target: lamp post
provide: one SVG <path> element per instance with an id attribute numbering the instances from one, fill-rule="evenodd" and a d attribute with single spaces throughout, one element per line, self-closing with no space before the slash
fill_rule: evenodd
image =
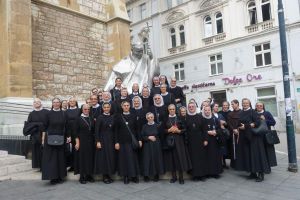
<path id="1" fill-rule="evenodd" d="M 295 172 L 299 171 L 298 170 L 297 161 L 296 150 L 295 137 L 294 126 L 292 118 L 292 106 L 290 84 L 289 72 L 288 59 L 287 49 L 286 36 L 285 21 L 284 16 L 284 12 L 282 0 L 278 0 L 278 10 L 279 28 L 281 51 L 282 67 L 283 75 L 284 93 L 285 99 L 286 121 L 287 144 L 288 152 L 288 171 Z"/>

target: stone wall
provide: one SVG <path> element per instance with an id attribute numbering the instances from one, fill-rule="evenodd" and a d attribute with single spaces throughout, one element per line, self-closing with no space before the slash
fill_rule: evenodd
<path id="1" fill-rule="evenodd" d="M 107 64 L 107 29 L 106 24 L 91 18 L 64 10 L 56 7 L 44 4 L 33 3 L 32 4 L 32 60 L 33 82 L 33 94 L 43 99 L 50 99 L 54 96 L 61 96 L 65 98 L 75 95 L 79 99 L 85 99 L 93 87 L 99 87 L 104 85 L 109 74 L 109 68 Z"/>

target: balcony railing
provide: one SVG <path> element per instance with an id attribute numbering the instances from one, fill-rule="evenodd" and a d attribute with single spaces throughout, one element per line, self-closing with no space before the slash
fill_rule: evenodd
<path id="1" fill-rule="evenodd" d="M 226 39 L 226 33 L 221 33 L 210 37 L 204 38 L 203 41 L 205 45 L 208 45 L 222 41 Z"/>
<path id="2" fill-rule="evenodd" d="M 273 20 L 268 20 L 270 21 L 266 21 L 252 25 L 246 27 L 247 32 L 249 33 L 253 33 L 266 30 L 273 28 L 274 25 Z"/>
<path id="3" fill-rule="evenodd" d="M 183 52 L 186 50 L 186 44 L 179 46 L 168 49 L 169 53 L 170 54 L 174 54 L 178 53 Z"/>

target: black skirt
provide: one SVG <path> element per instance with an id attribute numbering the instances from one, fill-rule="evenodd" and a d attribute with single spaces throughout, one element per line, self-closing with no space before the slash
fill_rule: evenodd
<path id="1" fill-rule="evenodd" d="M 269 172 L 270 170 L 270 168 L 268 162 L 265 148 L 263 138 L 264 140 L 263 136 L 261 136 L 253 135 L 250 145 L 251 163 L 251 167 L 250 172 L 256 173 L 257 172 Z"/>
<path id="2" fill-rule="evenodd" d="M 107 134 L 103 134 L 102 142 L 101 143 L 102 147 L 101 149 L 97 149 L 95 155 L 95 166 L 94 170 L 95 174 L 111 175 L 115 174 L 116 168 L 116 152 L 114 148 L 114 144 L 113 140 L 112 135 Z"/>
<path id="3" fill-rule="evenodd" d="M 42 147 L 40 143 L 32 143 L 32 168 L 41 168 L 42 162 Z"/>
<path id="4" fill-rule="evenodd" d="M 187 148 L 184 142 L 184 140 L 183 136 L 179 135 L 174 135 L 175 141 L 175 145 L 172 149 L 164 150 L 163 152 L 165 164 L 165 167 L 166 171 L 172 171 L 170 172 L 179 171 L 187 171 L 191 169 L 191 163 Z"/>
<path id="5" fill-rule="evenodd" d="M 139 174 L 139 165 L 138 161 L 137 152 L 133 150 L 131 144 L 126 143 L 124 144 L 120 143 L 120 148 L 118 152 L 118 173 L 120 176 L 137 177 Z"/>
<path id="6" fill-rule="evenodd" d="M 67 174 L 65 163 L 65 147 L 64 145 L 58 146 L 51 146 L 47 144 L 47 136 L 46 136 L 43 150 L 42 167 L 42 180 L 46 180 L 59 179 L 59 178 L 63 179 Z"/>
<path id="7" fill-rule="evenodd" d="M 75 159 L 74 170 L 74 174 L 88 175 L 92 175 L 94 171 L 94 162 L 95 148 L 95 144 L 94 139 L 92 136 L 86 135 L 84 137 L 80 137 L 80 147 L 78 151 L 75 150 L 75 154 L 74 161 Z"/>
<path id="8" fill-rule="evenodd" d="M 163 160 L 162 152 L 161 149 L 161 145 L 159 140 L 154 141 L 156 142 L 148 141 L 144 142 L 143 146 L 142 155 L 142 170 L 143 168 L 142 172 L 144 176 L 150 176 L 159 175 L 164 173 Z"/>

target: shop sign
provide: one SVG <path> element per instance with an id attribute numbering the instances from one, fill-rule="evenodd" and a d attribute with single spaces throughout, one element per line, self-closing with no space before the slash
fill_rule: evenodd
<path id="1" fill-rule="evenodd" d="M 244 77 L 236 77 L 238 76 L 230 77 L 226 77 L 221 80 L 223 80 L 225 85 L 238 85 L 245 81 L 250 82 L 255 81 L 262 80 L 262 77 L 259 73 L 258 75 L 252 74 L 248 74 Z"/>
<path id="2" fill-rule="evenodd" d="M 199 84 L 193 84 L 191 87 L 191 91 L 195 90 L 193 89 L 205 88 L 215 86 L 215 82 L 203 82 Z M 190 89 L 190 86 L 186 85 L 185 85 L 181 87 L 183 88 L 182 89 L 185 91 Z"/>

